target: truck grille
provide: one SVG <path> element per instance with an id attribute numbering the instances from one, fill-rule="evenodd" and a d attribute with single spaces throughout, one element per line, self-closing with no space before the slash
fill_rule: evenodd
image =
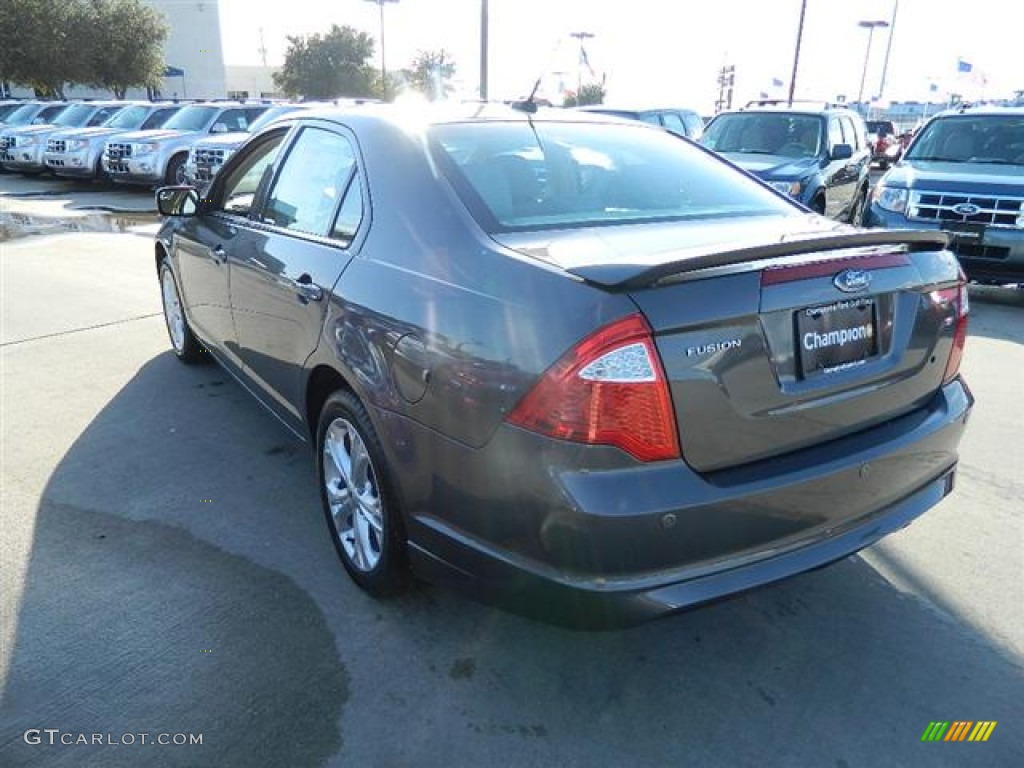
<path id="1" fill-rule="evenodd" d="M 202 181 L 211 181 L 219 170 L 220 166 L 224 163 L 226 154 L 223 149 L 207 148 L 194 148 L 196 170 L 195 173 L 196 179 Z"/>
<path id="2" fill-rule="evenodd" d="M 64 154 L 67 148 L 65 140 L 53 139 L 49 139 L 47 143 L 47 152 L 58 153 Z"/>
<path id="3" fill-rule="evenodd" d="M 913 191 L 910 196 L 910 204 L 908 210 L 908 219 L 919 221 L 950 223 L 972 223 L 995 227 L 1017 228 L 1017 219 L 1024 214 L 1024 198 L 1018 197 L 971 195 L 963 193 L 920 191 Z"/>
<path id="4" fill-rule="evenodd" d="M 131 145 L 127 143 L 115 143 L 111 142 L 106 145 L 106 153 L 108 158 L 112 160 L 117 160 L 123 158 L 130 157 L 132 153 Z"/>

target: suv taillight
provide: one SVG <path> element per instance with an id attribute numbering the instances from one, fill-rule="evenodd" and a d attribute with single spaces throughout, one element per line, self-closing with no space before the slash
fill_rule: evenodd
<path id="1" fill-rule="evenodd" d="M 953 343 L 943 378 L 943 384 L 949 383 L 958 374 L 966 341 L 969 310 L 968 287 L 966 279 L 961 272 L 961 278 L 956 287 L 944 289 L 937 292 L 937 297 L 942 304 L 953 304 L 955 308 L 954 318 L 955 324 L 954 330 Z"/>
<path id="2" fill-rule="evenodd" d="M 650 327 L 638 313 L 605 326 L 581 341 L 545 372 L 537 383 L 507 416 L 508 423 L 555 438 L 591 444 L 614 445 L 643 462 L 680 458 L 679 443 L 667 380 L 656 351 Z"/>

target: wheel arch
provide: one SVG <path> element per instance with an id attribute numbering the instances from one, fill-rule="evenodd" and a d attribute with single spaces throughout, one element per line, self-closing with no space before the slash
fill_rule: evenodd
<path id="1" fill-rule="evenodd" d="M 319 416 L 324 404 L 333 392 L 342 389 L 349 391 L 358 399 L 362 399 L 344 376 L 334 367 L 324 364 L 318 364 L 312 370 L 306 382 L 304 404 L 304 414 L 308 433 L 314 444 L 317 438 L 316 432 Z"/>

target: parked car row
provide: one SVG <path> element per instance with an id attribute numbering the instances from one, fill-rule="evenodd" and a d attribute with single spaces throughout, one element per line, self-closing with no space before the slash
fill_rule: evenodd
<path id="1" fill-rule="evenodd" d="M 189 183 L 201 188 L 209 184 L 223 163 L 253 132 L 269 122 L 292 111 L 319 106 L 365 103 L 365 99 L 347 99 L 324 102 L 291 103 L 262 101 L 133 102 L 47 102 L 39 101 L 0 103 L 0 168 L 27 174 L 51 173 L 56 176 L 85 179 L 106 179 L 116 184 L 153 185 Z"/>

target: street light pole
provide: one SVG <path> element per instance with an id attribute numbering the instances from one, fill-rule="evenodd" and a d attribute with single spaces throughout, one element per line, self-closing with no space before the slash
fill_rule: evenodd
<path id="1" fill-rule="evenodd" d="M 890 58 L 897 14 L 898 10 L 899 0 L 894 0 L 894 6 L 890 25 L 886 51 L 878 95 L 879 99 L 883 97 L 886 84 L 887 74 Z"/>
<path id="2" fill-rule="evenodd" d="M 792 72 L 790 80 L 788 96 L 788 104 L 791 108 L 793 102 L 797 77 L 799 60 L 802 42 L 807 0 L 802 0 L 800 16 Z"/>
<path id="3" fill-rule="evenodd" d="M 571 37 L 576 38 L 579 42 L 579 56 L 577 66 L 578 79 L 576 96 L 578 104 L 580 96 L 580 92 L 582 89 L 582 70 L 584 55 L 584 40 L 593 38 L 595 34 L 588 32 L 582 32 L 575 32 L 570 34 Z"/>
<path id="4" fill-rule="evenodd" d="M 489 27 L 488 0 L 481 0 L 480 65 L 480 79 L 479 94 L 482 101 L 488 101 L 488 65 Z"/>
<path id="5" fill-rule="evenodd" d="M 889 23 L 882 20 L 876 20 L 872 21 L 861 21 L 857 23 L 859 27 L 868 29 L 868 39 L 862 77 L 858 94 L 858 104 L 863 105 L 863 97 L 867 71 L 869 62 L 874 29 L 880 27 L 889 27 Z"/>
<path id="6" fill-rule="evenodd" d="M 380 20 L 380 35 L 381 57 L 381 68 L 382 94 L 385 100 L 387 100 L 388 92 L 387 77 L 385 57 L 384 30 L 384 5 L 387 3 L 396 3 L 400 0 L 367 0 L 365 1 L 374 3 L 379 6 Z"/>

